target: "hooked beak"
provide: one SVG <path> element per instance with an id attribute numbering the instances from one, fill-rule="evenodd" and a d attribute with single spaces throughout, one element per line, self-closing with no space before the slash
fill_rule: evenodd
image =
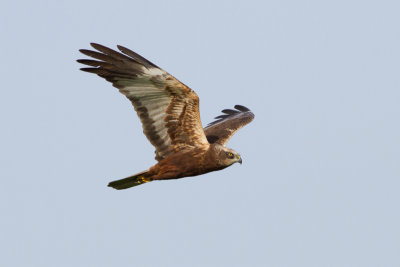
<path id="1" fill-rule="evenodd" d="M 238 161 L 236 162 L 240 162 L 238 163 L 242 164 L 242 159 L 240 155 L 236 156 L 238 157 Z"/>

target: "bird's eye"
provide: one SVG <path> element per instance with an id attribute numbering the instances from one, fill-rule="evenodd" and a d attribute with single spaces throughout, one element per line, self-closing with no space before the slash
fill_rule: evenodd
<path id="1" fill-rule="evenodd" d="M 229 152 L 226 153 L 226 154 L 228 158 L 233 159 L 231 158 L 235 158 L 234 157 L 233 153 Z"/>

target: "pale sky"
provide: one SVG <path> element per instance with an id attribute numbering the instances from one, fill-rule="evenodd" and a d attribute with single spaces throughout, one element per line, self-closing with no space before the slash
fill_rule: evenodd
<path id="1" fill-rule="evenodd" d="M 2 185 L 0 189 L 0 266 L 94 266 L 172 266 L 230 266 L 320 267 L 325 266 L 400 266 L 400 180 L 400 89 L 400 5 L 398 1 L 124 1 L 7 1 L 0 2 L 1 56 L 0 70 L 3 78 L 0 99 L 0 157 Z M 109 181 L 122 178 L 144 170 L 155 164 L 153 148 L 143 135 L 140 123 L 129 101 L 107 82 L 97 76 L 79 71 L 80 66 L 75 60 L 83 57 L 77 49 L 88 48 L 91 41 L 116 48 L 117 43 L 130 48 L 164 69 L 196 91 L 200 98 L 200 110 L 204 126 L 224 109 L 239 104 L 249 107 L 255 114 L 255 120 L 236 134 L 227 145 L 242 154 L 243 164 L 201 176 L 171 181 L 154 182 L 123 191 L 116 191 L 106 186 Z"/>

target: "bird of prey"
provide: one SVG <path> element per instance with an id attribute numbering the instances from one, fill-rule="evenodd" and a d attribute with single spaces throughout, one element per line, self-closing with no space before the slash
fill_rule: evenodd
<path id="1" fill-rule="evenodd" d="M 110 182 L 108 186 L 119 190 L 128 188 L 152 181 L 159 180 L 175 179 L 203 174 L 223 169 L 237 162 L 242 163 L 242 157 L 235 151 L 225 146 L 232 135 L 242 127 L 254 119 L 254 114 L 247 108 L 237 104 L 234 109 L 226 109 L 221 111 L 225 114 L 216 117 L 216 120 L 203 129 L 199 112 L 199 98 L 195 92 L 165 71 L 136 53 L 122 46 L 117 46 L 120 52 L 95 43 L 90 44 L 97 51 L 81 49 L 80 52 L 94 59 L 80 59 L 76 61 L 91 67 L 80 68 L 83 71 L 93 73 L 107 80 L 131 101 L 141 121 L 145 135 L 155 149 L 157 164 L 146 170 L 126 178 Z"/>

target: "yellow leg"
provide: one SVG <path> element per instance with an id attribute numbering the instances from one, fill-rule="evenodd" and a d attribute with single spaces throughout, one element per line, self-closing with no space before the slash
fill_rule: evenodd
<path id="1" fill-rule="evenodd" d="M 138 177 L 137 178 L 137 183 L 139 184 L 146 183 L 152 181 L 151 179 L 143 177 L 144 176 L 140 176 Z"/>

